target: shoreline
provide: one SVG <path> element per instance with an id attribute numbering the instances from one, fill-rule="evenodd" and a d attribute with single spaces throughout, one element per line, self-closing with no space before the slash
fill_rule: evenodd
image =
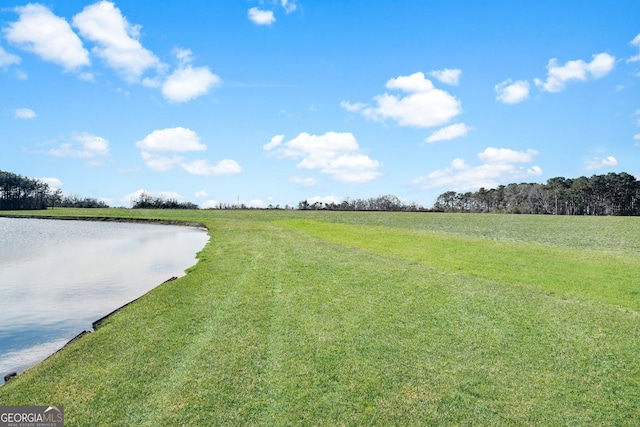
<path id="1" fill-rule="evenodd" d="M 99 217 L 73 216 L 33 215 L 17 215 L 0 213 L 0 218 L 23 219 L 39 219 L 52 220 L 75 221 L 106 222 L 163 225 L 186 226 L 201 229 L 206 232 L 209 237 L 209 229 L 204 224 L 199 222 L 145 218 Z M 178 279 L 177 275 L 171 277 L 158 284 L 143 294 L 127 302 L 92 322 L 92 330 L 83 330 L 55 351 L 36 363 L 20 371 L 10 372 L 2 375 L 1 387 L 17 377 L 39 365 L 60 352 L 81 338 L 96 331 L 101 325 L 111 317 L 123 309 L 141 299 L 162 285 Z M 196 256 L 196 262 L 190 268 L 198 264 L 199 261 Z M 186 271 L 183 276 L 188 274 Z"/>
<path id="2" fill-rule="evenodd" d="M 66 216 L 44 215 L 24 215 L 0 213 L 0 218 L 25 219 L 38 219 L 61 220 L 76 220 L 81 221 L 104 222 L 133 223 L 167 225 L 186 226 L 200 228 L 210 231 L 207 226 L 200 222 L 146 218 L 109 217 L 103 216 L 96 217 L 82 216 Z"/>

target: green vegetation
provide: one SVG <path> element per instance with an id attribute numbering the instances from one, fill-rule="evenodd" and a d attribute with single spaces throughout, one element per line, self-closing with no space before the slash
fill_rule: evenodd
<path id="1" fill-rule="evenodd" d="M 186 276 L 163 285 L 109 319 L 99 329 L 0 388 L 0 405 L 64 405 L 67 425 L 533 425 L 635 425 L 640 418 L 640 327 L 640 218 L 478 215 L 362 212 L 97 209 L 56 209 L 47 215 L 164 219 L 204 223 L 212 238 Z"/>
<path id="2" fill-rule="evenodd" d="M 574 179 L 559 177 L 549 179 L 546 184 L 528 183 L 501 185 L 497 188 L 491 189 L 481 188 L 475 192 L 457 193 L 453 191 L 448 191 L 438 196 L 433 208 L 437 211 L 446 212 L 492 212 L 526 214 L 585 215 L 640 215 L 640 182 L 632 175 L 625 172 L 617 173 L 612 172 L 605 175 L 594 175 L 588 178 L 584 176 Z"/>

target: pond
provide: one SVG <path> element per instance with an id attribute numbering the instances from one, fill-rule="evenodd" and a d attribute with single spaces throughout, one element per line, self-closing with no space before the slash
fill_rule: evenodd
<path id="1" fill-rule="evenodd" d="M 38 219 L 0 218 L 0 385 L 4 376 L 13 372 L 20 372 L 46 358 L 84 330 L 91 330 L 92 322 L 144 294 L 171 277 L 185 275 L 184 271 L 197 262 L 196 255 L 209 240 L 206 230 L 194 227 L 154 224 Z"/>

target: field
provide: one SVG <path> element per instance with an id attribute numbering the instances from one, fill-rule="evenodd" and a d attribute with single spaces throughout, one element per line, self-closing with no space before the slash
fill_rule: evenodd
<path id="1" fill-rule="evenodd" d="M 638 425 L 640 420 L 640 217 L 571 217 L 462 214 L 281 211 L 205 211 L 83 210 L 55 209 L 47 215 L 131 217 L 203 222 L 212 238 L 186 276 L 163 285 L 108 320 L 102 327 L 0 388 L 0 405 L 64 405 L 67 426 L 130 425 L 253 425 L 257 426 L 350 425 Z"/>

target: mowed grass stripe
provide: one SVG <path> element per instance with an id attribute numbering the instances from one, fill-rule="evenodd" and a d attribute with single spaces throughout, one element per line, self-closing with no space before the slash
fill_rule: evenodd
<path id="1" fill-rule="evenodd" d="M 486 239 L 439 233 L 423 232 L 380 226 L 345 224 L 293 219 L 273 222 L 278 225 L 289 227 L 334 243 L 420 263 L 441 271 L 494 280 L 504 283 L 532 286 L 546 291 L 596 300 L 626 307 L 636 310 L 640 310 L 640 256 L 632 254 L 586 251 L 556 247 Z"/>

